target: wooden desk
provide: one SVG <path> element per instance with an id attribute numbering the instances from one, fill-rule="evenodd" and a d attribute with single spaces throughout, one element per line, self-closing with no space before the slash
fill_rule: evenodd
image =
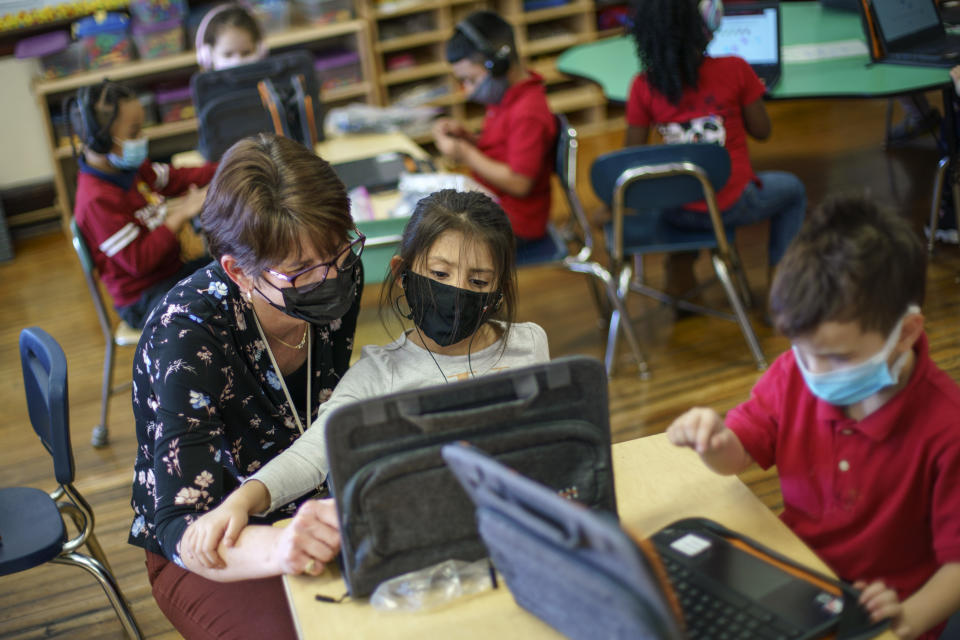
<path id="1" fill-rule="evenodd" d="M 408 218 L 390 218 L 389 214 L 397 203 L 400 194 L 396 191 L 372 194 L 370 198 L 375 220 L 358 221 L 357 226 L 368 238 L 363 256 L 366 284 L 380 282 L 386 273 L 387 267 Z M 429 159 L 429 155 L 409 137 L 401 133 L 354 135 L 332 138 L 319 143 L 314 147 L 317 155 L 331 163 L 346 162 L 387 152 L 404 152 L 417 159 Z M 175 167 L 199 166 L 205 162 L 199 151 L 190 151 L 174 155 L 171 164 Z"/>
<path id="2" fill-rule="evenodd" d="M 645 536 L 680 518 L 694 516 L 704 516 L 749 535 L 761 543 L 821 572 L 834 575 L 738 478 L 717 476 L 705 467 L 693 451 L 673 447 L 662 434 L 613 445 L 613 458 L 616 491 L 621 519 L 624 527 Z M 338 570 L 329 570 L 319 577 L 285 576 L 284 581 L 300 637 L 305 640 L 372 639 L 384 638 L 417 640 L 452 637 L 460 639 L 561 638 L 560 634 L 517 606 L 505 586 L 433 611 L 421 613 L 383 612 L 375 610 L 364 600 L 333 604 L 315 601 L 316 593 L 339 598 L 347 590 Z M 893 635 L 887 632 L 880 638 L 893 639 Z"/>

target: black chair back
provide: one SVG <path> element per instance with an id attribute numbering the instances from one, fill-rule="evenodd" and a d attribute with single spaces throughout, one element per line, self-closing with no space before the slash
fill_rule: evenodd
<path id="1" fill-rule="evenodd" d="M 72 484 L 75 476 L 75 464 L 70 440 L 66 357 L 62 349 L 55 339 L 39 327 L 32 327 L 21 330 L 19 345 L 29 417 L 34 429 L 44 446 L 53 457 L 55 477 L 60 485 Z"/>

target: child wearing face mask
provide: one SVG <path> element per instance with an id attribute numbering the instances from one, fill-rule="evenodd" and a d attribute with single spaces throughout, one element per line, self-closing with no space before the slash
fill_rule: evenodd
<path id="1" fill-rule="evenodd" d="M 203 71 L 226 69 L 263 59 L 268 53 L 261 28 L 254 16 L 242 5 L 234 3 L 227 3 L 212 8 L 204 16 L 197 30 L 195 46 L 198 65 Z"/>
<path id="2" fill-rule="evenodd" d="M 723 420 L 713 409 L 695 408 L 676 419 L 666 432 L 673 444 L 695 449 L 710 468 L 721 474 L 738 474 L 755 462 L 764 468 L 777 465 L 784 502 L 783 521 L 841 577 L 863 590 L 860 599 L 875 620 L 891 618 L 893 631 L 902 639 L 937 639 L 947 618 L 960 609 L 960 387 L 931 360 L 920 307 L 924 294 L 926 255 L 923 244 L 906 220 L 862 198 L 830 200 L 809 216 L 781 262 L 770 293 L 770 312 L 777 329 L 792 341 L 792 349 L 781 355 L 756 384 L 749 400 L 728 412 Z"/>
<path id="3" fill-rule="evenodd" d="M 104 80 L 100 85 L 81 88 L 68 106 L 71 127 L 83 146 L 78 159 L 77 193 L 74 212 L 76 221 L 93 257 L 94 263 L 120 317 L 133 327 L 141 328 L 153 307 L 174 284 L 209 260 L 200 259 L 184 264 L 177 232 L 199 213 L 204 200 L 205 188 L 214 175 L 216 164 L 190 169 L 174 169 L 167 164 L 151 162 L 147 157 L 148 143 L 143 130 L 144 110 L 135 93 L 128 87 Z"/>
<path id="4" fill-rule="evenodd" d="M 446 57 L 469 100 L 485 105 L 486 109 L 482 132 L 475 137 L 463 123 L 447 118 L 438 119 L 434 124 L 433 135 L 437 149 L 449 159 L 470 169 L 474 177 L 496 195 L 510 220 L 520 251 L 526 244 L 544 238 L 551 207 L 550 177 L 557 131 L 556 123 L 547 103 L 543 77 L 519 64 L 512 26 L 493 11 L 476 11 L 460 22 L 446 46 Z"/>
<path id="5" fill-rule="evenodd" d="M 382 291 L 381 310 L 413 323 L 390 345 L 364 347 L 360 358 L 345 374 L 321 409 L 315 423 L 288 449 L 251 476 L 218 507 L 189 526 L 181 542 L 181 554 L 192 553 L 209 568 L 220 566 L 219 544 L 232 545 L 247 522 L 248 515 L 267 512 L 322 485 L 328 470 L 324 433 L 327 417 L 334 408 L 357 401 L 408 389 L 435 386 L 549 360 L 547 340 L 544 330 L 534 323 L 515 323 L 516 283 L 513 233 L 502 208 L 482 193 L 445 190 L 421 199 L 404 231 L 398 253 L 391 261 L 390 276 Z"/>

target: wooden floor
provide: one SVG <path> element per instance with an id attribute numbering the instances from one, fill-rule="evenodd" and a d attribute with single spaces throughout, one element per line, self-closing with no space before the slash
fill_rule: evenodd
<path id="1" fill-rule="evenodd" d="M 129 497 L 135 442 L 130 403 L 124 396 L 115 397 L 110 413 L 112 447 L 94 451 L 89 445 L 90 429 L 98 417 L 103 341 L 75 256 L 64 235 L 54 234 L 17 241 L 15 260 L 0 267 L 0 486 L 25 485 L 53 489 L 51 462 L 28 425 L 17 348 L 19 329 L 39 324 L 61 342 L 68 357 L 73 443 L 80 476 L 76 484 L 97 511 L 97 533 L 146 636 L 153 638 L 179 638 L 153 603 L 144 569 L 142 551 L 125 543 L 131 516 Z M 771 104 L 775 132 L 772 141 L 752 148 L 757 168 L 792 170 L 806 182 L 812 204 L 828 192 L 865 190 L 922 224 L 929 202 L 936 152 L 930 139 L 890 153 L 882 150 L 884 101 L 809 101 Z M 625 354 L 609 388 L 614 441 L 619 441 L 662 431 L 676 415 L 692 405 L 710 405 L 723 412 L 745 397 L 759 375 L 736 325 L 718 319 L 692 318 L 675 323 L 669 314 L 637 300 L 632 306 L 637 315 L 653 310 L 637 323 L 653 374 L 648 381 L 640 381 Z M 50 565 L 0 579 L 0 638 L 122 638 L 121 628 L 98 585 L 87 574 L 74 568 Z M 551 268 L 522 271 L 520 318 L 540 323 L 548 332 L 552 356 L 581 353 L 601 357 L 603 341 L 583 277 Z M 960 283 L 960 252 L 942 247 L 930 267 L 926 313 L 934 360 L 960 380 Z M 757 294 L 766 291 L 764 228 L 743 231 L 737 239 Z M 743 477 L 773 510 L 781 504 L 776 475 L 755 470 Z M 357 344 L 380 342 L 385 338 L 376 316 L 375 297 L 368 294 Z M 621 132 L 584 141 L 582 173 L 597 154 L 620 146 Z M 787 342 L 758 325 L 761 344 L 770 360 L 787 347 Z M 121 350 L 117 369 L 122 375 L 130 369 L 131 349 Z M 585 182 L 581 191 L 592 211 L 597 205 Z M 647 265 L 653 281 L 660 277 L 656 260 Z M 709 265 L 703 260 L 698 266 L 706 275 Z M 709 296 L 721 301 L 719 290 Z"/>

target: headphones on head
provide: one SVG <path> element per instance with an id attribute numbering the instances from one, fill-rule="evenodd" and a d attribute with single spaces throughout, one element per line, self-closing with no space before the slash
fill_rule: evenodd
<path id="1" fill-rule="evenodd" d="M 724 13 L 722 0 L 699 0 L 698 8 L 707 31 L 711 34 L 719 29 Z"/>
<path id="2" fill-rule="evenodd" d="M 244 4 L 236 2 L 228 2 L 212 8 L 203 16 L 197 30 L 195 38 L 195 48 L 198 66 L 203 70 L 211 70 L 213 66 L 213 47 L 205 42 L 205 34 L 210 23 L 215 16 L 227 10 L 238 8 L 250 13 L 250 7 Z M 256 54 L 257 59 L 265 58 L 269 52 L 263 36 L 257 44 Z"/>
<path id="3" fill-rule="evenodd" d="M 83 129 L 81 133 L 85 147 L 96 153 L 107 154 L 113 146 L 113 139 L 110 129 L 117 117 L 119 108 L 118 101 L 113 101 L 112 112 L 107 122 L 102 127 L 98 124 L 95 111 L 95 103 L 103 99 L 107 91 L 111 90 L 113 83 L 105 78 L 99 85 L 83 86 L 78 91 L 75 101 Z M 68 119 L 73 122 L 68 110 Z"/>
<path id="4" fill-rule="evenodd" d="M 456 24 L 455 30 L 463 34 L 484 57 L 483 65 L 495 78 L 505 75 L 510 65 L 512 50 L 507 43 L 495 50 L 491 44 L 467 18 Z"/>

